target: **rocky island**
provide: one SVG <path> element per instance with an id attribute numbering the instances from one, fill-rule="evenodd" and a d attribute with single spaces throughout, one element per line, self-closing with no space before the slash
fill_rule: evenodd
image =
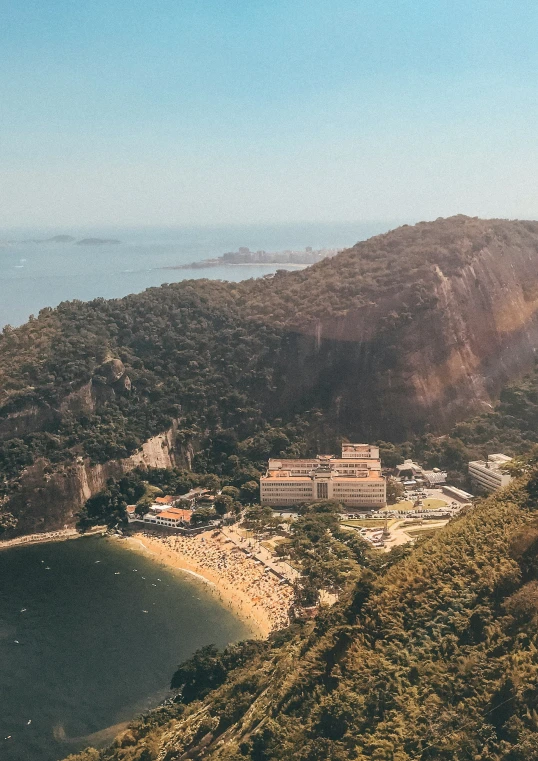
<path id="1" fill-rule="evenodd" d="M 30 244 L 53 243 L 72 243 L 76 241 L 75 237 L 68 235 L 61 234 L 44 239 L 32 239 L 21 241 L 22 244 Z"/>

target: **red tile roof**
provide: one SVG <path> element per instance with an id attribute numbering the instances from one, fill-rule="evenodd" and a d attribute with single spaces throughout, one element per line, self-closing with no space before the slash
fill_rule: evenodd
<path id="1" fill-rule="evenodd" d="M 176 508 L 169 508 L 169 509 L 162 511 L 158 514 L 158 517 L 168 519 L 177 520 L 181 520 L 186 522 L 190 522 L 192 514 L 192 511 L 188 510 L 184 510 Z"/>

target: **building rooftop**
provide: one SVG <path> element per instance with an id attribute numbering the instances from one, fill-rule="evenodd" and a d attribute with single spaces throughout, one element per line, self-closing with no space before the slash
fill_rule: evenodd
<path id="1" fill-rule="evenodd" d="M 165 510 L 159 513 L 160 518 L 175 520 L 182 520 L 186 522 L 190 522 L 192 514 L 192 511 L 175 508 L 170 508 L 167 510 Z"/>
<path id="2" fill-rule="evenodd" d="M 359 475 L 346 473 L 342 473 L 337 470 L 326 471 L 320 470 L 314 470 L 313 475 L 317 477 L 322 476 L 330 477 L 335 480 L 354 481 L 352 480 L 369 481 L 377 481 L 381 482 L 385 480 L 381 475 L 379 470 L 365 470 Z M 274 479 L 290 479 L 294 481 L 298 481 L 311 482 L 313 478 L 309 475 L 293 475 L 289 470 L 268 470 L 264 476 L 261 476 L 261 480 Z"/>
<path id="3" fill-rule="evenodd" d="M 489 455 L 487 461 L 483 460 L 471 461 L 469 462 L 469 466 L 474 465 L 479 466 L 493 470 L 498 471 L 502 470 L 505 465 L 513 459 L 508 456 L 501 454 L 493 454 Z"/>
<path id="4" fill-rule="evenodd" d="M 155 503 L 157 504 L 161 504 L 165 505 L 169 504 L 173 504 L 177 498 L 169 495 L 165 495 L 167 496 L 160 497 L 156 497 L 155 499 Z"/>
<path id="5" fill-rule="evenodd" d="M 405 459 L 404 462 L 396 466 L 397 471 L 404 471 L 411 470 L 418 473 L 422 472 L 422 467 L 411 459 Z"/>

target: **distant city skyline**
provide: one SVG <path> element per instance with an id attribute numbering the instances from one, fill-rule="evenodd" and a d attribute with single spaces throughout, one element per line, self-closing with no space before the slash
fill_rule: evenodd
<path id="1" fill-rule="evenodd" d="M 36 0 L 31 4 L 5 0 L 0 31 L 0 104 L 0 228 L 50 229 L 394 220 L 418 221 L 461 213 L 486 217 L 538 218 L 538 146 L 534 137 L 538 113 L 538 6 L 526 0 L 477 0 L 388 0 L 383 4 L 362 0 L 255 0 L 157 1 L 145 4 L 124 0 L 96 0 L 92 3 Z"/>

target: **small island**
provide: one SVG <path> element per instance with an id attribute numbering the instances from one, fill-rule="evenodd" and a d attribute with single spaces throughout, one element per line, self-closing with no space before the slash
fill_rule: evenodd
<path id="1" fill-rule="evenodd" d="M 21 243 L 26 244 L 59 243 L 73 243 L 76 239 L 75 237 L 68 235 L 57 235 L 52 237 L 44 239 L 32 239 L 21 241 Z"/>
<path id="2" fill-rule="evenodd" d="M 264 250 L 252 251 L 247 247 L 241 247 L 235 252 L 228 252 L 219 257 L 211 258 L 180 265 L 174 265 L 163 267 L 162 269 L 182 270 L 187 269 L 201 269 L 224 266 L 261 265 L 268 265 L 281 264 L 301 267 L 313 264 L 325 258 L 335 256 L 341 249 L 331 248 L 326 248 L 315 250 L 311 247 L 307 247 L 303 250 L 287 250 L 279 252 L 268 252 Z"/>
<path id="3" fill-rule="evenodd" d="M 76 242 L 76 245 L 94 246 L 105 245 L 114 245 L 122 243 L 120 240 L 114 239 L 89 238 L 88 238 L 84 238 Z"/>
<path id="4" fill-rule="evenodd" d="M 63 234 L 55 235 L 55 236 L 43 239 L 28 239 L 20 241 L 7 241 L 8 244 L 15 244 L 26 245 L 30 244 L 34 245 L 39 244 L 70 244 L 90 246 L 118 244 L 122 243 L 119 239 L 105 238 L 99 238 L 95 237 L 85 238 L 78 240 L 74 236 Z"/>

